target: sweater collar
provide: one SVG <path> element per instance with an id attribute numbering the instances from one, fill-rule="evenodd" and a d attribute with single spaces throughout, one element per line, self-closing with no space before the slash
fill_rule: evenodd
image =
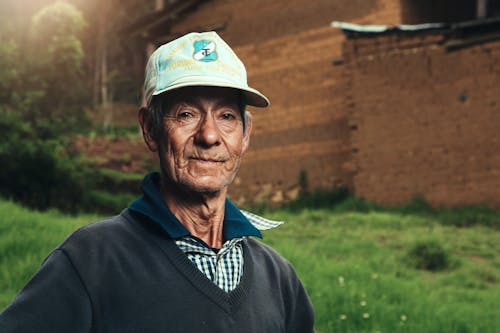
<path id="1" fill-rule="evenodd" d="M 175 239 L 191 235 L 188 231 L 169 209 L 162 196 L 160 190 L 160 173 L 154 172 L 146 175 L 141 184 L 141 188 L 143 195 L 128 206 L 130 210 L 145 216 L 157 224 L 172 238 Z M 262 238 L 261 233 L 235 205 L 230 200 L 226 198 L 223 226 L 223 233 L 224 241 L 245 236 L 254 236 Z"/>

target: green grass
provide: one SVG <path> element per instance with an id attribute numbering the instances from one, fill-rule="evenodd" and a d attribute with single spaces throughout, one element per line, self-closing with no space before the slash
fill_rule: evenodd
<path id="1" fill-rule="evenodd" d="M 498 231 L 484 226 L 466 228 L 444 225 L 438 219 L 391 212 L 378 212 L 364 213 L 354 212 L 334 213 L 330 210 L 322 209 L 288 213 L 279 210 L 269 216 L 289 221 L 279 231 L 266 233 L 266 241 L 275 247 L 294 264 L 309 292 L 316 310 L 318 332 L 496 332 L 500 326 L 498 311 L 500 305 L 500 246 Z M 447 270 L 436 272 L 413 269 L 406 258 L 415 245 L 423 241 L 438 243 L 445 249 L 451 263 Z"/>
<path id="2" fill-rule="evenodd" d="M 417 214 L 389 211 L 351 212 L 320 208 L 316 209 L 277 210 L 266 213 L 266 217 L 288 221 L 278 229 L 264 233 L 264 241 L 270 244 L 291 261 L 296 268 L 312 299 L 316 314 L 316 329 L 319 333 L 342 332 L 482 332 L 498 332 L 500 318 L 497 314 L 500 306 L 500 247 L 498 228 L 480 224 L 463 227 L 444 223 L 439 212 Z M 44 213 L 31 212 L 9 202 L 0 201 L 0 309 L 8 304 L 39 266 L 45 256 L 73 230 L 99 218 L 91 215 L 72 217 L 52 211 Z M 433 272 L 415 269 L 408 258 L 415 246 L 422 244 L 440 244 L 438 248 L 446 253 L 448 264 L 445 269 Z M 495 220 L 490 211 L 488 221 Z M 475 215 L 466 210 L 464 214 Z"/>
<path id="3" fill-rule="evenodd" d="M 71 232 L 81 226 L 97 220 L 97 216 L 72 216 L 64 215 L 56 211 L 49 211 L 41 213 L 31 211 L 11 202 L 0 200 L 0 309 L 9 303 L 20 289 L 37 270 L 45 257 Z"/>

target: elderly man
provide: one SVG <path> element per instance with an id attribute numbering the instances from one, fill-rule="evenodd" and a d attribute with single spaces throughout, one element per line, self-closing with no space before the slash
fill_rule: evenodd
<path id="1" fill-rule="evenodd" d="M 189 34 L 162 46 L 153 53 L 146 68 L 145 93 L 147 105 L 139 110 L 139 120 L 145 141 L 149 149 L 158 153 L 161 172 L 147 175 L 141 185 L 143 195 L 116 217 L 89 225 L 78 230 L 51 253 L 37 273 L 0 317 L 0 332 L 237 332 L 270 333 L 285 332 L 308 333 L 313 331 L 313 310 L 309 299 L 292 266 L 272 249 L 252 237 L 261 237 L 260 230 L 273 228 L 281 224 L 237 209 L 226 197 L 227 189 L 237 173 L 241 159 L 249 145 L 253 119 L 244 106 L 266 107 L 269 103 L 265 96 L 248 86 L 244 66 L 227 44 L 214 32 Z"/>

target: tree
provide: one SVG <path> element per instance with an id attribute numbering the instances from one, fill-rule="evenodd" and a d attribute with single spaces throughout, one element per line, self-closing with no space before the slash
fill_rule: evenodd
<path id="1" fill-rule="evenodd" d="M 28 110 L 23 110 L 29 121 L 33 123 L 35 128 L 42 136 L 47 138 L 75 131 L 86 123 L 83 106 L 87 104 L 87 99 L 85 85 L 85 78 L 82 68 L 84 56 L 82 44 L 78 36 L 86 24 L 82 14 L 73 5 L 62 2 L 57 2 L 53 4 L 43 8 L 33 16 L 31 24 L 31 49 L 28 53 L 32 56 L 26 60 L 30 72 L 26 77 L 26 83 L 32 92 L 37 92 L 26 98 L 35 96 L 36 103 L 28 103 Z"/>
<path id="2" fill-rule="evenodd" d="M 17 46 L 14 41 L 10 40 L 3 36 L 0 36 L 0 105 L 6 103 L 10 100 L 11 96 L 11 87 L 15 84 L 18 74 L 16 63 L 18 56 L 18 50 Z"/>
<path id="3" fill-rule="evenodd" d="M 84 118 L 83 113 L 82 67 L 83 49 L 77 35 L 84 25 L 83 17 L 73 6 L 63 3 L 55 3 L 39 11 L 32 19 L 30 43 L 22 43 L 23 34 L 15 35 L 1 31 L 0 36 L 0 195 L 14 199 L 32 207 L 42 209 L 57 207 L 66 210 L 76 210 L 81 202 L 84 194 L 83 189 L 88 188 L 89 178 L 82 175 L 82 168 L 77 159 L 67 153 L 65 144 L 66 140 Z"/>
<path id="4" fill-rule="evenodd" d="M 87 0 L 85 4 L 87 17 L 92 21 L 91 30 L 86 33 L 91 33 L 93 38 L 89 41 L 88 50 L 92 49 L 93 60 L 89 70 L 93 72 L 92 95 L 93 106 L 101 111 L 104 130 L 111 125 L 113 118 L 113 103 L 117 100 L 129 102 L 138 96 L 137 87 L 133 73 L 130 53 L 135 51 L 133 42 L 127 39 L 120 31 L 123 27 L 151 10 L 152 1 L 118 0 Z"/>

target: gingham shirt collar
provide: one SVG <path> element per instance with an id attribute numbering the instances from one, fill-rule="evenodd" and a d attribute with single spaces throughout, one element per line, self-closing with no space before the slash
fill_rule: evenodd
<path id="1" fill-rule="evenodd" d="M 239 284 L 243 275 L 244 261 L 242 242 L 244 238 L 236 238 L 226 241 L 220 250 L 210 248 L 202 241 L 192 236 L 188 236 L 174 240 L 178 247 L 197 268 L 201 272 L 211 281 L 225 292 L 229 292 L 235 289 Z"/>
<path id="2" fill-rule="evenodd" d="M 190 235 L 189 231 L 180 222 L 169 209 L 160 193 L 160 177 L 159 173 L 156 172 L 146 175 L 141 184 L 143 195 L 132 203 L 128 209 L 147 217 L 162 227 L 162 228 L 171 238 L 176 239 L 182 238 Z M 224 241 L 247 236 L 253 236 L 262 238 L 261 230 L 267 230 L 281 225 L 283 222 L 269 220 L 251 213 L 245 211 L 241 211 L 228 199 L 226 199 L 223 232 Z"/>

